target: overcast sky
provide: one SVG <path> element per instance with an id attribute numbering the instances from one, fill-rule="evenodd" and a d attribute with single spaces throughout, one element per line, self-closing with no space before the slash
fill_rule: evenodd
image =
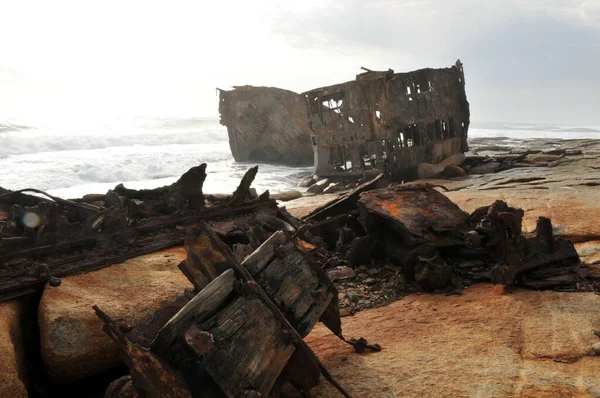
<path id="1" fill-rule="evenodd" d="M 364 0 L 230 1 L 50 1 L 0 0 L 0 118 L 81 118 L 103 116 L 217 116 L 216 89 L 245 84 L 275 86 L 300 91 L 353 79 L 362 65 L 371 69 L 406 71 L 423 67 L 448 67 L 460 58 L 465 67 L 466 87 L 474 121 L 528 122 L 587 125 L 600 125 L 600 0 Z"/>

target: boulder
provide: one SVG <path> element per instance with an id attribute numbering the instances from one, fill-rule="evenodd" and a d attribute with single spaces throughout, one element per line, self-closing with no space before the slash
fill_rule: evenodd
<path id="1" fill-rule="evenodd" d="M 328 369 L 352 396 L 376 398 L 401 397 L 594 397 L 600 396 L 600 380 L 597 376 L 597 370 L 600 365 L 600 356 L 594 356 L 592 346 L 599 341 L 594 332 L 600 329 L 600 296 L 593 293 L 563 293 L 548 291 L 517 290 L 511 293 L 500 286 L 478 284 L 465 289 L 462 296 L 448 296 L 441 294 L 410 295 L 385 307 L 364 311 L 343 319 L 344 336 L 363 336 L 371 343 L 379 343 L 384 348 L 381 352 L 358 356 L 349 345 L 333 336 L 323 325 L 317 325 L 305 340 Z M 322 383 L 310 392 L 314 398 L 337 396 L 335 390 L 327 383 Z"/>
<path id="2" fill-rule="evenodd" d="M 288 190 L 290 191 L 286 191 L 271 195 L 270 197 L 276 200 L 281 201 L 289 201 L 300 198 L 302 197 L 302 193 L 300 191 L 294 190 Z"/>
<path id="3" fill-rule="evenodd" d="M 46 372 L 54 383 L 67 383 L 95 375 L 121 363 L 121 357 L 117 346 L 102 331 L 102 323 L 96 316 L 91 306 L 96 305 L 114 319 L 122 318 L 134 326 L 147 323 L 162 303 L 170 303 L 192 286 L 177 266 L 187 256 L 184 248 L 173 248 L 131 259 L 120 264 L 88 273 L 63 278 L 60 287 L 46 286 L 41 299 L 38 313 L 41 344 L 41 354 Z"/>
<path id="4" fill-rule="evenodd" d="M 417 167 L 417 174 L 419 179 L 430 179 L 441 174 L 445 169 L 447 167 L 456 167 L 464 163 L 466 156 L 462 153 L 457 153 L 445 159 L 437 164 L 428 163 L 422 162 Z M 456 169 L 450 168 L 456 173 Z M 447 173 L 452 173 L 451 171 Z"/>
<path id="5" fill-rule="evenodd" d="M 19 398 L 28 396 L 24 381 L 25 369 L 25 365 L 23 356 L 24 352 L 21 319 L 23 308 L 21 301 L 12 301 L 0 303 L 0 397 L 4 397 Z"/>
<path id="6" fill-rule="evenodd" d="M 329 179 L 323 179 L 318 181 L 307 189 L 306 193 L 319 194 L 321 193 L 328 187 L 329 183 Z"/>
<path id="7" fill-rule="evenodd" d="M 460 167 L 459 166 L 447 165 L 441 173 L 441 176 L 445 178 L 451 178 L 462 177 L 466 176 L 466 172 Z"/>
<path id="8" fill-rule="evenodd" d="M 466 159 L 466 155 L 462 153 L 456 153 L 445 159 L 440 162 L 439 165 L 444 166 L 459 166 L 463 164 Z"/>
<path id="9" fill-rule="evenodd" d="M 587 264 L 600 264 L 600 239 L 592 240 L 575 244 L 576 249 L 581 259 L 581 261 Z"/>
<path id="10" fill-rule="evenodd" d="M 313 176 L 308 176 L 301 179 L 298 184 L 298 187 L 306 188 L 311 186 L 317 182 Z"/>

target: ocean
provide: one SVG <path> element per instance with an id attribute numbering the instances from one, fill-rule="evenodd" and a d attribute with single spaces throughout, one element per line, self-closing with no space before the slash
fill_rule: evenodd
<path id="1" fill-rule="evenodd" d="M 311 167 L 291 167 L 258 163 L 238 163 L 234 161 L 229 149 L 227 131 L 215 118 L 131 118 L 107 120 L 102 122 L 52 123 L 0 120 L 0 186 L 9 189 L 37 188 L 62 198 L 75 198 L 90 193 L 104 193 L 119 183 L 133 189 L 152 188 L 172 184 L 189 168 L 207 162 L 207 177 L 204 187 L 204 193 L 232 193 L 247 169 L 255 165 L 259 165 L 259 172 L 253 186 L 260 193 L 267 189 L 274 193 L 296 188 L 299 175 L 310 173 Z M 585 138 L 600 139 L 600 126 L 543 126 L 516 124 L 488 124 L 469 128 L 469 138 L 507 137 L 517 140 L 540 138 Z"/>

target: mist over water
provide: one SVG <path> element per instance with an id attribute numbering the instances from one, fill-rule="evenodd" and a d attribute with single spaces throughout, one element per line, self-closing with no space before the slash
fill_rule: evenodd
<path id="1" fill-rule="evenodd" d="M 205 193 L 229 193 L 233 191 L 248 168 L 258 164 L 259 172 L 253 186 L 260 192 L 268 190 L 273 193 L 296 188 L 298 174 L 311 172 L 311 167 L 292 167 L 255 163 L 236 163 L 231 156 L 226 128 L 220 125 L 217 119 L 195 118 L 133 118 L 94 123 L 87 121 L 68 124 L 30 123 L 12 120 L 0 121 L 0 186 L 13 190 L 34 187 L 64 198 L 79 197 L 88 193 L 103 193 L 120 183 L 132 189 L 153 188 L 173 183 L 185 171 L 202 163 L 207 163 L 207 177 L 204 187 Z M 489 124 L 470 128 L 469 137 L 505 137 L 517 139 L 540 138 L 600 138 L 600 126 L 570 127 Z"/>

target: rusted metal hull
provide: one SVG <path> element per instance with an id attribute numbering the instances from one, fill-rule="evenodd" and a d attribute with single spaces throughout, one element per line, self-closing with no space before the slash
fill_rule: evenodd
<path id="1" fill-rule="evenodd" d="M 453 154 L 468 150 L 466 141 L 469 123 L 469 105 L 466 98 L 464 76 L 461 62 L 457 61 L 456 65 L 443 69 L 424 69 L 407 73 L 381 72 L 369 71 L 357 76 L 356 80 L 304 92 L 307 101 L 313 148 L 315 152 L 315 173 L 380 170 L 389 172 L 398 179 L 410 178 L 420 162 L 437 163 Z"/>

